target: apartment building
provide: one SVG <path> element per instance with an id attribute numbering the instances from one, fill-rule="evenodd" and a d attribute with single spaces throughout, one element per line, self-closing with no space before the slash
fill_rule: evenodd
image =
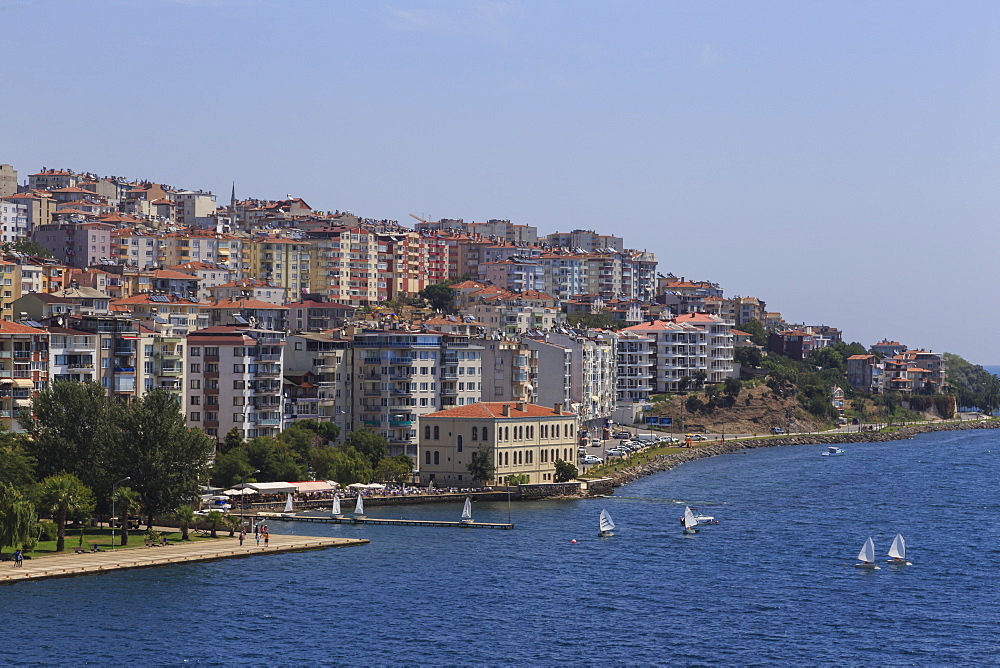
<path id="1" fill-rule="evenodd" d="M 538 355 L 526 343 L 518 339 L 496 336 L 471 340 L 483 349 L 482 370 L 483 375 L 481 401 L 490 402 L 514 401 L 532 403 L 537 402 L 537 388 L 540 381 L 538 374 Z"/>
<path id="2" fill-rule="evenodd" d="M 274 237 L 267 237 L 254 240 L 247 244 L 249 269 L 250 275 L 258 279 L 287 289 L 290 296 L 297 297 L 310 291 L 311 283 L 311 256 L 308 242 L 299 240 Z"/>
<path id="3" fill-rule="evenodd" d="M 319 294 L 328 294 L 332 301 L 357 306 L 372 304 L 389 299 L 389 279 L 386 274 L 389 270 L 388 257 L 389 247 L 377 237 L 376 233 L 359 226 L 355 227 L 332 227 L 309 230 L 312 271 L 309 292 Z"/>
<path id="4" fill-rule="evenodd" d="M 198 279 L 198 288 L 197 299 L 201 302 L 208 303 L 214 300 L 213 288 L 232 283 L 236 272 L 225 265 L 195 261 L 168 267 L 172 271 L 192 276 Z"/>
<path id="5" fill-rule="evenodd" d="M 18 174 L 11 164 L 0 164 L 0 198 L 15 194 L 19 185 L 18 180 Z"/>
<path id="6" fill-rule="evenodd" d="M 166 234 L 160 237 L 158 259 L 160 266 L 168 267 L 193 262 L 202 262 L 222 264 L 235 272 L 235 278 L 241 278 L 250 266 L 244 256 L 248 245 L 244 239 L 231 235 L 217 233 L 205 230 L 186 230 Z"/>
<path id="7" fill-rule="evenodd" d="M 81 180 L 81 175 L 75 173 L 71 170 L 67 170 L 47 169 L 43 167 L 41 171 L 37 173 L 29 175 L 28 184 L 29 190 L 44 190 L 49 191 L 60 188 L 77 186 Z"/>
<path id="8" fill-rule="evenodd" d="M 733 360 L 734 338 L 732 331 L 733 323 L 713 315 L 701 313 L 694 313 L 675 317 L 674 322 L 693 326 L 706 332 L 707 354 L 707 366 L 706 370 L 708 383 L 720 383 L 737 375 Z"/>
<path id="9" fill-rule="evenodd" d="M 486 484 L 506 484 L 511 475 L 527 476 L 529 484 L 554 482 L 555 461 L 576 461 L 577 417 L 557 404 L 553 408 L 522 402 L 484 402 L 442 410 L 420 417 L 419 466 L 421 482 L 444 486 L 468 486 L 473 482 L 468 467 L 473 453 L 482 450 L 490 451 L 495 467 L 495 477 Z"/>
<path id="10" fill-rule="evenodd" d="M 312 332 L 288 335 L 284 358 L 285 398 L 285 413 L 286 423 L 307 419 L 332 422 L 340 428 L 340 442 L 356 427 L 352 409 L 354 398 L 354 379 L 353 342 L 339 332 Z"/>
<path id="11" fill-rule="evenodd" d="M 285 342 L 281 332 L 234 326 L 215 326 L 192 332 L 186 337 L 187 371 L 187 399 L 185 409 L 188 426 L 200 428 L 209 436 L 221 440 L 235 427 L 245 440 L 261 436 L 275 436 L 283 429 L 282 382 L 283 354 Z"/>
<path id="12" fill-rule="evenodd" d="M 123 313 L 136 320 L 142 322 L 150 329 L 155 328 L 172 336 L 183 337 L 194 331 L 210 326 L 210 318 L 206 310 L 207 306 L 195 300 L 168 293 L 145 293 L 117 300 L 110 303 L 110 309 L 114 312 Z"/>
<path id="13" fill-rule="evenodd" d="M 14 322 L 0 321 L 0 424 L 8 431 L 21 432 L 25 431 L 17 419 L 17 410 L 30 406 L 30 399 L 33 392 L 47 387 L 49 378 L 49 334 L 45 329 Z"/>
<path id="14" fill-rule="evenodd" d="M 768 339 L 768 351 L 802 361 L 808 357 L 815 348 L 814 338 L 812 334 L 798 329 L 790 329 L 770 333 Z"/>
<path id="15" fill-rule="evenodd" d="M 585 335 L 554 333 L 544 334 L 544 340 L 550 345 L 557 345 L 569 350 L 570 370 L 570 398 L 574 410 L 580 417 L 581 425 L 587 428 L 601 428 L 613 413 L 617 399 L 617 382 L 618 368 L 617 335 L 610 333 L 592 333 Z M 549 377 L 542 369 L 541 357 L 543 348 L 536 348 L 540 351 L 539 358 L 540 387 L 539 392 L 540 402 L 542 395 L 541 389 L 550 382 Z M 553 389 L 557 394 L 560 390 L 559 376 L 553 376 Z M 558 352 L 549 363 L 554 367 L 558 366 Z M 525 340 L 530 345 L 530 339 Z"/>
<path id="16" fill-rule="evenodd" d="M 290 330 L 297 331 L 316 331 L 329 330 L 341 327 L 352 318 L 357 309 L 352 306 L 326 301 L 326 297 L 312 296 L 315 298 L 286 304 L 287 314 L 287 325 Z"/>
<path id="17" fill-rule="evenodd" d="M 533 388 L 536 401 L 543 405 L 560 405 L 571 411 L 580 407 L 574 405 L 574 370 L 572 349 L 568 346 L 550 342 L 546 336 L 542 338 L 526 338 L 522 339 L 526 348 L 534 353 L 538 382 Z"/>
<path id="18" fill-rule="evenodd" d="M 28 238 L 30 234 L 28 211 L 28 204 L 16 199 L 0 199 L 0 242 L 5 243 L 12 242 L 20 238 Z"/>
<path id="19" fill-rule="evenodd" d="M 467 335 L 442 333 L 433 331 L 396 329 L 392 330 L 364 330 L 354 334 L 354 368 L 355 390 L 353 412 L 359 425 L 373 428 L 389 440 L 391 454 L 405 454 L 417 460 L 416 417 L 447 407 L 472 404 L 479 400 L 482 390 L 482 347 L 471 343 Z"/>
<path id="20" fill-rule="evenodd" d="M 101 383 L 111 397 L 126 399 L 134 397 L 141 393 L 142 386 L 136 383 L 136 368 L 144 363 L 142 357 L 144 350 L 139 346 L 140 338 L 139 323 L 127 315 L 91 313 L 78 316 L 70 321 L 70 327 L 94 337 L 99 344 L 95 360 L 95 380 Z"/>
<path id="21" fill-rule="evenodd" d="M 197 227 L 205 227 L 211 221 L 211 217 L 217 210 L 216 197 L 212 192 L 183 190 L 172 194 L 172 199 L 177 205 L 175 214 L 178 225 Z"/>
<path id="22" fill-rule="evenodd" d="M 496 262 L 484 262 L 479 264 L 477 268 L 479 278 L 495 286 L 516 292 L 522 292 L 531 290 L 543 291 L 545 287 L 544 280 L 544 268 L 535 259 L 526 259 L 518 257 Z"/>
<path id="23" fill-rule="evenodd" d="M 565 315 L 558 309 L 538 306 L 512 305 L 506 301 L 499 303 L 481 303 L 473 304 L 462 309 L 460 314 L 481 324 L 485 329 L 506 334 L 526 333 L 530 331 L 546 331 L 556 328 L 565 322 Z"/>
<path id="24" fill-rule="evenodd" d="M 9 201 L 26 206 L 25 214 L 27 219 L 26 224 L 26 236 L 31 237 L 38 226 L 50 224 L 56 209 L 56 202 L 51 196 L 30 192 L 14 194 L 4 197 L 2 201 Z"/>
<path id="25" fill-rule="evenodd" d="M 247 278 L 243 278 L 209 288 L 213 303 L 228 300 L 250 299 L 281 306 L 286 303 L 289 289 L 266 282 Z"/>
<path id="26" fill-rule="evenodd" d="M 655 392 L 659 393 L 679 391 L 682 378 L 694 379 L 699 376 L 699 372 L 704 373 L 707 381 L 708 373 L 708 332 L 689 323 L 678 323 L 673 321 L 657 320 L 628 327 L 618 333 L 633 332 L 654 341 Z"/>
<path id="27" fill-rule="evenodd" d="M 60 263 L 73 267 L 82 268 L 97 264 L 114 256 L 114 248 L 112 244 L 112 233 L 114 226 L 106 223 L 94 222 L 65 222 L 42 225 L 35 228 L 32 235 L 32 240 L 49 249 Z"/>
<path id="28" fill-rule="evenodd" d="M 655 374 L 655 340 L 633 331 L 620 331 L 617 337 L 618 368 L 617 373 L 617 402 L 622 403 L 645 403 L 654 392 Z"/>

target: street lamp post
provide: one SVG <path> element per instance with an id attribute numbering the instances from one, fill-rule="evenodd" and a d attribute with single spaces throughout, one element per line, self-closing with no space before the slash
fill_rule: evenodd
<path id="1" fill-rule="evenodd" d="M 260 470 L 254 470 L 253 472 L 242 475 L 241 486 L 241 497 L 240 501 L 241 515 L 241 528 L 245 522 L 244 514 L 245 512 L 245 503 L 246 491 L 245 482 L 248 476 L 260 473 Z"/>
<path id="2" fill-rule="evenodd" d="M 131 479 L 130 476 L 126 476 L 126 477 L 114 483 L 112 489 L 112 534 L 111 549 L 115 550 L 115 492 L 118 485 Z"/>

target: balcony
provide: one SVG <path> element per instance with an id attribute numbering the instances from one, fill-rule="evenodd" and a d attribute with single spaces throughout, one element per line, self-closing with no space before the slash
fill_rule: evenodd
<path id="1" fill-rule="evenodd" d="M 409 420 L 395 421 L 391 420 L 389 423 L 389 427 L 408 427 L 413 426 L 414 422 Z"/>
<path id="2" fill-rule="evenodd" d="M 369 365 L 378 365 L 382 364 L 382 357 L 366 357 L 363 359 L 363 363 Z"/>
<path id="3" fill-rule="evenodd" d="M 174 375 L 183 373 L 183 367 L 179 366 L 167 366 L 159 368 L 158 375 Z"/>
<path id="4" fill-rule="evenodd" d="M 412 365 L 416 358 L 408 357 L 393 357 L 389 359 L 389 365 L 397 365 L 408 366 Z"/>

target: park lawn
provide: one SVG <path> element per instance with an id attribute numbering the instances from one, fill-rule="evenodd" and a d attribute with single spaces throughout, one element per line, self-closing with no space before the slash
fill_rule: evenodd
<path id="1" fill-rule="evenodd" d="M 82 547 L 90 549 L 93 543 L 98 543 L 99 548 L 103 550 L 111 549 L 112 534 L 109 527 L 88 527 L 84 529 Z M 126 547 L 121 545 L 121 530 L 116 528 L 114 537 L 115 549 L 145 548 L 146 530 L 130 530 L 129 535 L 129 543 Z M 60 554 L 56 550 L 57 540 L 39 541 L 33 551 L 24 553 L 28 557 L 39 557 Z M 80 530 L 76 528 L 67 528 L 64 553 L 72 553 L 76 547 L 81 547 Z M 161 541 L 164 536 L 171 542 L 181 542 L 181 534 L 180 530 L 159 533 Z M 207 535 L 200 535 L 193 530 L 189 530 L 189 537 L 191 541 L 205 540 L 213 540 Z M 219 537 L 228 537 L 228 530 L 218 532 Z M 12 553 L 13 548 L 6 548 Z"/>

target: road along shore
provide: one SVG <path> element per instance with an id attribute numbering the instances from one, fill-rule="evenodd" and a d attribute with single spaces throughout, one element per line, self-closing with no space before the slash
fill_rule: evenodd
<path id="1" fill-rule="evenodd" d="M 238 539 L 225 537 L 216 539 L 171 543 L 165 546 L 120 548 L 113 550 L 44 556 L 25 560 L 22 567 L 16 569 L 11 561 L 0 563 L 0 584 L 102 573 L 132 569 L 288 552 L 363 545 L 371 542 L 366 539 L 354 539 L 270 534 L 268 547 L 257 545 L 251 533 L 240 547 Z"/>
<path id="2" fill-rule="evenodd" d="M 850 443 L 886 442 L 909 439 L 922 433 L 1000 428 L 1000 420 L 983 420 L 985 421 L 943 422 L 904 426 L 895 431 L 885 432 L 816 433 L 752 439 L 736 439 L 662 456 L 646 463 L 625 468 L 608 476 L 613 482 L 614 487 L 619 487 L 649 475 L 671 470 L 684 462 L 755 448 L 796 445 L 832 445 Z"/>

